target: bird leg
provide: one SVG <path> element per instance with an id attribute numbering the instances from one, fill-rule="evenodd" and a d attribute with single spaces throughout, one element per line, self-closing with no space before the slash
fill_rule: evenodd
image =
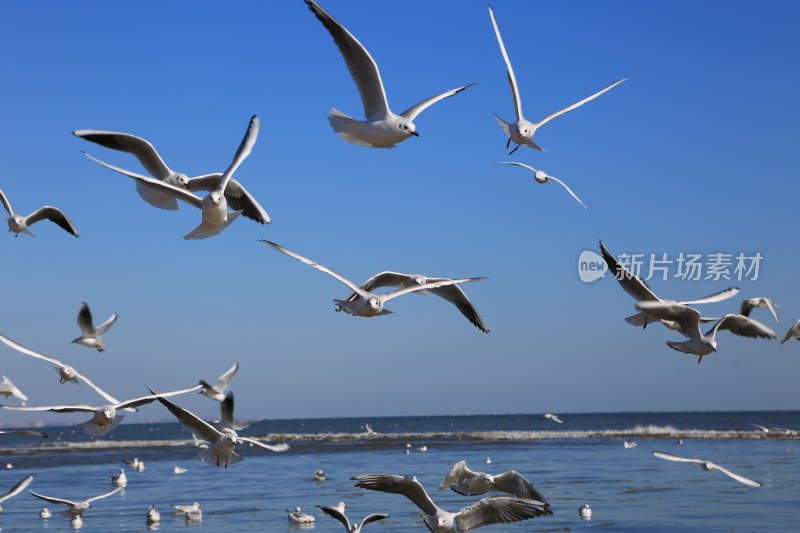
<path id="1" fill-rule="evenodd" d="M 517 145 L 513 150 L 510 151 L 508 155 L 512 155 L 514 152 L 518 150 L 521 145 Z"/>
<path id="2" fill-rule="evenodd" d="M 699 364 L 701 363 L 703 356 L 701 356 L 703 355 L 699 356 L 698 363 Z"/>
<path id="3" fill-rule="evenodd" d="M 228 467 L 228 455 L 226 455 L 225 458 L 225 469 L 229 468 Z"/>
<path id="4" fill-rule="evenodd" d="M 510 145 L 511 140 L 512 140 L 510 136 L 507 142 L 506 149 L 508 149 Z"/>

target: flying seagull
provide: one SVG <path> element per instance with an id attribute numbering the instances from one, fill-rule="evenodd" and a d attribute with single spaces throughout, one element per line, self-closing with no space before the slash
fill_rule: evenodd
<path id="1" fill-rule="evenodd" d="M 493 26 L 507 69 L 507 76 L 512 95 L 516 116 L 516 122 L 512 124 L 505 121 L 496 114 L 494 115 L 508 137 L 507 149 L 512 141 L 518 145 L 508 155 L 512 155 L 522 144 L 541 151 L 544 150 L 534 142 L 533 138 L 538 128 L 552 120 L 594 99 L 625 81 L 628 77 L 620 79 L 603 89 L 582 100 L 549 115 L 537 122 L 533 123 L 525 119 L 522 113 L 522 104 L 516 79 L 497 24 L 493 10 L 489 5 L 489 12 Z"/>
<path id="2" fill-rule="evenodd" d="M 450 285 L 480 280 L 480 278 L 451 279 L 404 287 L 385 294 L 377 294 L 363 289 L 345 277 L 322 265 L 288 250 L 270 241 L 260 240 L 265 244 L 299 261 L 328 274 L 346 285 L 360 297 L 354 300 L 333 300 L 337 305 L 337 310 L 342 310 L 349 314 L 365 317 L 371 317 L 381 315 L 392 313 L 384 308 L 385 303 L 394 298 L 413 292 L 437 288 Z"/>
<path id="3" fill-rule="evenodd" d="M 42 220 L 49 220 L 58 225 L 73 236 L 78 237 L 78 232 L 74 225 L 64 213 L 55 207 L 49 206 L 45 206 L 38 209 L 26 217 L 14 213 L 9 201 L 1 189 L 0 192 L 0 200 L 9 215 L 6 219 L 8 226 L 10 232 L 14 232 L 16 237 L 21 233 L 23 233 L 34 236 L 27 228 L 31 225 Z"/>
<path id="4" fill-rule="evenodd" d="M 6 396 L 6 399 L 11 396 L 18 398 L 23 406 L 28 401 L 28 397 L 19 390 L 14 384 L 11 380 L 4 375 L 2 375 L 2 381 L 0 381 L 0 395 Z"/>
<path id="5" fill-rule="evenodd" d="M 0 496 L 0 515 L 3 511 L 2 503 L 23 491 L 33 480 L 33 475 L 28 475 L 19 482 L 7 492 L 1 495 Z"/>
<path id="6" fill-rule="evenodd" d="M 551 514 L 549 507 L 543 502 L 525 499 L 498 496 L 483 499 L 455 513 L 446 511 L 435 504 L 418 481 L 414 478 L 397 475 L 367 474 L 350 478 L 357 481 L 356 487 L 372 490 L 403 495 L 423 511 L 423 520 L 429 531 L 461 533 L 484 526 L 499 523 L 510 523 Z"/>
<path id="7" fill-rule="evenodd" d="M 781 341 L 781 344 L 783 344 L 792 338 L 797 338 L 800 342 L 800 320 L 798 320 L 787 332 L 785 336 Z"/>
<path id="8" fill-rule="evenodd" d="M 183 239 L 202 239 L 211 237 L 220 233 L 240 215 L 242 210 L 228 211 L 228 203 L 224 195 L 228 184 L 237 168 L 249 155 L 256 141 L 261 126 L 258 117 L 254 115 L 251 119 L 246 133 L 230 165 L 223 175 L 217 180 L 213 190 L 205 197 L 201 198 L 190 191 L 167 183 L 163 181 L 125 170 L 103 162 L 84 152 L 86 156 L 107 168 L 123 174 L 160 192 L 181 200 L 202 210 L 202 223 L 186 235 Z"/>
<path id="9" fill-rule="evenodd" d="M 658 451 L 652 452 L 655 457 L 669 461 L 691 463 L 699 464 L 704 470 L 708 471 L 717 470 L 725 474 L 735 480 L 746 485 L 756 487 L 762 486 L 762 483 L 734 473 L 727 469 L 707 460 L 681 457 Z"/>
<path id="10" fill-rule="evenodd" d="M 222 401 L 225 397 L 224 393 L 238 370 L 239 366 L 238 362 L 235 362 L 233 366 L 218 378 L 216 384 L 212 386 L 202 379 L 198 382 L 202 387 L 201 394 L 213 400 Z"/>
<path id="11" fill-rule="evenodd" d="M 538 170 L 528 165 L 517 162 L 496 162 L 496 164 L 506 164 L 518 166 L 525 168 L 533 172 L 536 182 L 542 184 L 546 183 L 551 180 L 563 186 L 570 195 L 583 207 L 588 210 L 588 208 L 566 184 L 557 178 L 548 174 L 541 170 Z"/>
<path id="12" fill-rule="evenodd" d="M 361 289 L 368 292 L 381 287 L 396 287 L 401 288 L 419 286 L 429 283 L 433 283 L 450 280 L 450 278 L 433 278 L 418 274 L 406 274 L 388 271 L 384 271 L 372 277 L 361 285 Z M 447 285 L 441 287 L 429 289 L 431 293 L 455 305 L 462 314 L 476 327 L 486 334 L 490 332 L 482 317 L 474 307 L 462 289 L 457 285 Z M 346 299 L 351 302 L 360 298 L 358 294 L 354 292 Z M 427 291 L 420 291 L 416 294 L 423 294 Z"/>
<path id="13" fill-rule="evenodd" d="M 439 490 L 449 488 L 460 495 L 471 496 L 487 493 L 504 493 L 519 498 L 539 501 L 549 508 L 549 504 L 538 490 L 524 476 L 513 470 L 494 475 L 483 472 L 477 472 L 470 469 L 467 465 L 466 461 L 462 460 L 455 464 L 439 485 Z"/>
<path id="14" fill-rule="evenodd" d="M 690 340 L 681 342 L 667 341 L 668 346 L 678 351 L 699 356 L 698 363 L 702 361 L 703 356 L 717 351 L 716 334 L 718 330 L 730 330 L 734 335 L 756 338 L 776 339 L 777 335 L 774 331 L 759 322 L 739 314 L 728 314 L 720 318 L 704 335 L 700 329 L 701 318 L 699 312 L 691 307 L 678 302 L 664 301 L 641 301 L 636 304 L 637 309 L 645 313 L 648 318 L 658 320 L 667 320 L 672 321 L 679 325 L 681 333 Z"/>
<path id="15" fill-rule="evenodd" d="M 51 503 L 69 506 L 62 514 L 74 517 L 82 516 L 83 513 L 90 508 L 92 502 L 108 497 L 117 493 L 123 489 L 123 487 L 116 487 L 116 488 L 106 493 L 81 501 L 74 501 L 42 495 L 35 492 L 29 489 L 29 492 L 36 497 Z"/>
<path id="16" fill-rule="evenodd" d="M 367 516 L 359 523 L 351 524 L 346 515 L 336 506 L 320 506 L 316 506 L 325 513 L 342 523 L 345 529 L 349 533 L 360 533 L 366 524 L 386 519 L 390 516 L 384 513 L 376 514 L 371 514 Z"/>
<path id="17" fill-rule="evenodd" d="M 152 177 L 169 185 L 191 191 L 215 191 L 222 174 L 214 173 L 193 177 L 174 171 L 168 167 L 151 143 L 144 139 L 131 134 L 113 131 L 85 129 L 74 131 L 73 135 L 109 148 L 134 155 Z M 227 203 L 235 210 L 241 210 L 243 216 L 262 224 L 272 222 L 265 210 L 251 194 L 232 177 L 224 193 Z M 161 191 L 142 181 L 136 181 L 136 187 L 141 197 L 155 207 L 167 210 L 177 210 L 179 206 L 175 196 Z"/>
<path id="18" fill-rule="evenodd" d="M 563 425 L 563 421 L 556 415 L 552 413 L 546 413 L 538 417 L 542 420 L 549 420 Z"/>
<path id="19" fill-rule="evenodd" d="M 81 331 L 81 336 L 73 340 L 72 342 L 89 348 L 93 348 L 102 353 L 107 347 L 102 343 L 101 338 L 111 327 L 116 321 L 118 317 L 116 311 L 104 322 L 95 328 L 91 312 L 87 303 L 83 301 L 77 317 L 77 323 Z"/>
<path id="20" fill-rule="evenodd" d="M 334 108 L 329 112 L 329 122 L 336 133 L 348 142 L 362 146 L 378 148 L 394 148 L 395 144 L 405 140 L 412 136 L 419 136 L 413 121 L 425 109 L 443 99 L 459 93 L 472 85 L 463 86 L 427 99 L 411 107 L 399 115 L 394 114 L 389 108 L 388 101 L 377 65 L 364 46 L 345 28 L 314 0 L 304 0 L 309 8 L 332 36 L 341 53 L 360 94 L 366 119 L 362 121 L 353 118 Z M 397 30 L 402 33 L 402 29 Z"/>
<path id="21" fill-rule="evenodd" d="M 749 316 L 753 308 L 769 309 L 776 321 L 776 322 L 780 322 L 775 308 L 778 307 L 771 299 L 763 297 L 758 297 L 756 298 L 747 299 L 742 302 L 740 309 L 740 314 L 744 316 Z"/>

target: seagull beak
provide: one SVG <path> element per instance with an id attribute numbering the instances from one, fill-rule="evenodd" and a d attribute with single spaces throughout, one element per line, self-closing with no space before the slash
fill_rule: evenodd
<path id="1" fill-rule="evenodd" d="M 414 131 L 410 132 L 411 134 L 412 135 L 418 137 L 420 136 L 418 132 Z"/>

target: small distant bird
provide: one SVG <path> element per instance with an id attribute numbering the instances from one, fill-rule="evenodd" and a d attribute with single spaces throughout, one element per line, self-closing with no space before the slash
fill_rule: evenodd
<path id="1" fill-rule="evenodd" d="M 492 462 L 492 461 L 490 457 L 486 457 L 486 459 L 484 461 L 485 464 L 491 464 Z"/>
<path id="2" fill-rule="evenodd" d="M 29 436 L 41 438 L 49 438 L 46 434 L 36 431 L 26 430 L 0 430 L 0 435 L 5 434 L 13 434 Z"/>
<path id="3" fill-rule="evenodd" d="M 123 487 L 117 487 L 114 489 L 106 493 L 81 501 L 74 501 L 47 496 L 39 494 L 29 489 L 29 492 L 36 497 L 51 503 L 65 505 L 69 507 L 62 513 L 73 517 L 80 516 L 91 507 L 92 502 L 108 497 L 117 493 L 123 489 Z"/>
<path id="4" fill-rule="evenodd" d="M 740 310 L 740 314 L 744 316 L 749 316 L 753 308 L 769 309 L 776 321 L 776 322 L 780 322 L 776 310 L 777 306 L 771 299 L 763 297 L 758 297 L 744 300 L 741 305 Z"/>
<path id="5" fill-rule="evenodd" d="M 72 342 L 86 347 L 95 349 L 99 352 L 103 352 L 107 347 L 102 343 L 101 338 L 111 327 L 116 321 L 118 317 L 117 312 L 113 313 L 107 320 L 95 328 L 93 321 L 91 312 L 87 303 L 83 302 L 79 311 L 77 319 L 77 323 L 81 331 L 81 336 L 73 340 Z"/>
<path id="6" fill-rule="evenodd" d="M 315 481 L 323 481 L 326 479 L 324 471 L 320 469 L 316 469 L 318 470 L 315 470 L 314 477 Z"/>
<path id="7" fill-rule="evenodd" d="M 624 441 L 624 448 L 627 449 L 634 448 L 638 446 L 638 443 L 634 442 Z"/>
<path id="8" fill-rule="evenodd" d="M 366 517 L 359 523 L 355 524 L 351 524 L 344 512 L 337 507 L 329 506 L 317 506 L 320 510 L 342 523 L 345 529 L 349 533 L 360 533 L 366 524 L 382 520 L 389 517 L 389 515 L 384 513 L 378 514 L 371 514 Z"/>
<path id="9" fill-rule="evenodd" d="M 539 417 L 541 421 L 542 420 L 549 420 L 563 425 L 563 421 L 556 415 L 552 413 L 545 413 Z"/>
<path id="10" fill-rule="evenodd" d="M 456 463 L 437 488 L 441 490 L 449 487 L 452 491 L 465 496 L 472 496 L 487 493 L 504 493 L 516 497 L 540 502 L 549 510 L 549 505 L 541 493 L 534 487 L 530 481 L 513 469 L 496 475 L 470 470 L 465 460 Z"/>
<path id="11" fill-rule="evenodd" d="M 188 469 L 183 467 L 175 466 L 173 469 L 173 473 L 177 475 L 180 474 L 182 474 L 188 472 Z"/>
<path id="12" fill-rule="evenodd" d="M 14 384 L 11 380 L 4 375 L 2 375 L 2 381 L 0 381 L 0 395 L 6 396 L 6 399 L 11 396 L 15 397 L 21 400 L 21 404 L 23 407 L 28 400 L 28 397 L 19 390 Z"/>
<path id="13" fill-rule="evenodd" d="M 360 121 L 346 115 L 334 108 L 330 110 L 329 121 L 335 132 L 348 142 L 363 146 L 377 148 L 390 148 L 412 136 L 419 136 L 413 121 L 425 109 L 443 99 L 464 91 L 470 84 L 448 91 L 427 99 L 411 107 L 399 115 L 394 114 L 389 108 L 388 102 L 377 64 L 362 44 L 324 9 L 313 0 L 305 0 L 309 8 L 332 36 L 343 57 L 353 79 L 360 93 L 366 120 Z M 398 28 L 399 33 L 403 33 L 403 29 Z"/>
<path id="14" fill-rule="evenodd" d="M 0 189 L 0 201 L 9 215 L 6 219 L 8 226 L 10 232 L 14 232 L 16 237 L 21 233 L 23 233 L 34 236 L 27 228 L 31 225 L 42 220 L 49 220 L 58 225 L 73 236 L 78 237 L 78 232 L 74 225 L 64 213 L 55 207 L 49 206 L 42 207 L 26 217 L 15 214 L 5 194 Z"/>
<path id="15" fill-rule="evenodd" d="M 756 487 L 762 486 L 763 484 L 735 473 L 710 461 L 699 459 L 681 457 L 658 451 L 652 452 L 655 457 L 675 462 L 683 462 L 699 464 L 704 470 L 708 471 L 717 470 L 725 474 L 735 480 L 746 485 Z"/>
<path id="16" fill-rule="evenodd" d="M 24 478 L 20 481 L 6 493 L 0 495 L 0 504 L 15 496 L 24 490 L 33 480 L 33 476 L 29 475 Z M 3 508 L 1 504 L 0 507 L 0 514 L 4 513 L 3 512 Z"/>
<path id="17" fill-rule="evenodd" d="M 302 512 L 301 507 L 297 506 L 294 511 L 286 509 L 286 511 L 288 514 L 288 519 L 291 523 L 296 524 L 309 524 L 315 522 L 315 516 Z"/>
<path id="18" fill-rule="evenodd" d="M 39 513 L 39 517 L 42 519 L 48 519 L 53 516 L 51 512 L 47 507 L 43 507 Z"/>
<path id="19" fill-rule="evenodd" d="M 582 519 L 586 520 L 590 520 L 592 516 L 592 511 L 589 505 L 588 504 L 584 504 L 579 510 L 579 514 Z"/>
<path id="20" fill-rule="evenodd" d="M 358 482 L 354 485 L 360 488 L 402 495 L 410 500 L 424 512 L 423 520 L 429 531 L 462 533 L 480 527 L 497 523 L 509 523 L 552 514 L 547 505 L 542 502 L 531 500 L 498 496 L 485 498 L 455 513 L 446 511 L 435 504 L 419 482 L 414 478 L 397 475 L 367 474 L 350 478 Z"/>
<path id="21" fill-rule="evenodd" d="M 146 468 L 145 463 L 144 461 L 140 460 L 138 463 L 136 468 L 137 472 L 141 473 L 145 471 Z"/>
<path id="22" fill-rule="evenodd" d="M 182 515 L 186 515 L 190 513 L 197 512 L 201 512 L 201 506 L 199 502 L 195 502 L 190 505 L 172 505 L 176 512 L 176 514 Z"/>
<path id="23" fill-rule="evenodd" d="M 683 439 L 678 439 L 676 443 L 678 445 L 684 445 L 684 443 Z"/>
<path id="24" fill-rule="evenodd" d="M 137 457 L 132 458 L 134 459 L 127 459 L 123 460 L 124 464 L 129 467 L 133 469 L 137 469 L 140 461 Z"/>
<path id="25" fill-rule="evenodd" d="M 781 344 L 783 344 L 792 338 L 797 338 L 800 342 L 800 320 L 798 320 L 787 332 L 784 338 L 782 339 Z"/>
<path id="26" fill-rule="evenodd" d="M 158 510 L 155 505 L 151 505 L 146 514 L 146 520 L 148 525 L 155 524 L 160 522 L 161 518 L 160 512 Z"/>
<path id="27" fill-rule="evenodd" d="M 185 524 L 189 524 L 201 522 L 203 517 L 202 510 L 195 511 L 191 511 L 185 514 Z"/>
<path id="28" fill-rule="evenodd" d="M 121 487 L 127 487 L 127 477 L 124 469 L 120 469 L 119 474 L 111 476 L 111 480 L 114 485 Z"/>
<path id="29" fill-rule="evenodd" d="M 239 366 L 238 362 L 235 362 L 233 366 L 219 377 L 215 385 L 212 386 L 202 379 L 198 382 L 202 387 L 200 393 L 209 398 L 220 402 L 224 400 L 225 396 L 225 392 L 233 378 L 237 373 Z"/>
<path id="30" fill-rule="evenodd" d="M 516 116 L 516 122 L 512 124 L 505 121 L 496 114 L 494 115 L 508 137 L 507 150 L 512 140 L 517 146 L 508 154 L 510 155 L 523 145 L 542 151 L 543 149 L 534 142 L 533 138 L 538 128 L 552 120 L 598 97 L 628 79 L 626 76 L 603 89 L 584 99 L 545 117 L 538 122 L 532 123 L 524 118 L 519 90 L 509 57 L 507 53 L 491 6 L 489 6 L 490 16 L 498 43 L 507 68 L 507 76 L 513 99 Z"/>
<path id="31" fill-rule="evenodd" d="M 422 452 L 427 452 L 428 450 L 428 449 L 427 445 L 424 445 L 417 448 L 417 451 Z"/>
<path id="32" fill-rule="evenodd" d="M 537 183 L 543 184 L 549 181 L 553 181 L 559 184 L 566 189 L 567 192 L 583 207 L 588 210 L 588 208 L 565 183 L 557 178 L 548 174 L 541 170 L 538 170 L 528 165 L 517 162 L 496 162 L 496 164 L 505 164 L 519 166 L 527 169 L 534 173 L 534 178 Z"/>

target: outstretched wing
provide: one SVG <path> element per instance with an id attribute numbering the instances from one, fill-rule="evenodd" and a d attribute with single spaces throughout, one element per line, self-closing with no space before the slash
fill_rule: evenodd
<path id="1" fill-rule="evenodd" d="M 188 431 L 200 438 L 202 438 L 213 444 L 219 437 L 221 433 L 215 428 L 189 411 L 174 404 L 170 401 L 162 397 L 158 396 L 157 400 L 165 406 L 178 420 Z M 151 388 L 150 392 L 157 395 Z"/>
<path id="2" fill-rule="evenodd" d="M 511 470 L 500 474 L 493 477 L 498 490 L 504 493 L 509 494 L 515 497 L 547 503 L 543 496 L 532 484 L 529 480 L 514 470 Z"/>
<path id="3" fill-rule="evenodd" d="M 403 288 L 384 294 L 380 295 L 384 302 L 385 302 L 411 292 L 421 291 L 431 289 L 452 285 L 482 280 L 485 277 L 476 277 L 472 278 L 450 279 L 443 279 L 438 281 L 425 283 L 421 285 L 415 285 Z"/>
<path id="4" fill-rule="evenodd" d="M 366 474 L 353 477 L 350 479 L 358 481 L 355 486 L 361 488 L 389 493 L 400 494 L 411 500 L 416 505 L 425 513 L 429 515 L 435 515 L 438 509 L 422 486 L 416 479 L 398 475 L 370 474 Z"/>
<path id="5" fill-rule="evenodd" d="M 79 236 L 76 228 L 69 218 L 60 210 L 51 206 L 44 206 L 35 211 L 26 218 L 26 224 L 31 225 L 42 220 L 50 220 L 75 237 Z"/>
<path id="6" fill-rule="evenodd" d="M 691 458 L 682 457 L 673 455 L 665 452 L 653 451 L 652 453 L 655 457 L 666 460 L 676 462 L 703 464 L 707 462 L 701 459 Z"/>
<path id="7" fill-rule="evenodd" d="M 230 208 L 235 211 L 242 211 L 243 216 L 262 224 L 271 224 L 271 219 L 264 209 L 252 195 L 247 190 L 243 185 L 236 180 L 232 178 L 228 183 L 224 194 Z M 214 173 L 189 179 L 187 186 L 190 191 L 212 191 L 216 189 L 222 175 L 221 173 Z"/>
<path id="8" fill-rule="evenodd" d="M 265 443 L 252 438 L 238 436 L 238 440 L 244 442 L 250 443 L 269 450 L 275 452 L 282 452 L 286 451 L 291 447 L 287 444 L 282 442 L 281 443 L 271 444 Z"/>
<path id="9" fill-rule="evenodd" d="M 95 328 L 96 334 L 98 337 L 102 337 L 110 328 L 114 324 L 118 318 L 118 314 L 115 312 L 104 322 Z"/>
<path id="10" fill-rule="evenodd" d="M 102 130 L 93 130 L 86 129 L 73 132 L 74 135 L 114 150 L 130 153 L 136 157 L 147 171 L 154 177 L 160 180 L 164 180 L 174 173 L 166 164 L 150 142 L 142 138 L 126 133 Z"/>
<path id="11" fill-rule="evenodd" d="M 88 503 L 108 497 L 124 489 L 122 488 L 125 488 L 120 486 L 106 493 L 84 500 Z"/>
<path id="12" fill-rule="evenodd" d="M 727 475 L 733 479 L 739 482 L 749 486 L 759 487 L 764 484 L 746 477 L 742 476 L 731 471 L 712 462 L 712 468 L 721 472 Z"/>
<path id="13" fill-rule="evenodd" d="M 582 100 L 564 108 L 549 115 L 539 121 L 538 126 L 543 125 L 552 120 L 594 99 L 617 86 L 629 78 L 625 77 L 620 79 L 603 89 Z"/>
<path id="14" fill-rule="evenodd" d="M 737 287 L 731 287 L 704 297 L 692 300 L 680 300 L 679 303 L 686 305 L 702 304 L 709 303 L 714 303 L 726 300 L 738 294 L 741 290 Z"/>
<path id="15" fill-rule="evenodd" d="M 200 384 L 192 387 L 174 391 L 149 395 L 124 401 L 115 406 L 117 409 L 134 408 L 150 403 L 161 397 L 169 397 L 193 392 L 203 387 Z"/>
<path id="16" fill-rule="evenodd" d="M 222 176 L 218 185 L 217 190 L 225 192 L 229 182 L 237 169 L 241 164 L 250 154 L 257 140 L 260 129 L 260 121 L 257 115 L 253 115 L 250 120 L 247 130 L 233 159 L 230 165 Z"/>
<path id="17" fill-rule="evenodd" d="M 235 362 L 233 366 L 223 374 L 219 378 L 214 388 L 218 392 L 222 393 L 226 390 L 234 376 L 235 376 L 238 370 L 239 366 L 238 362 Z"/>
<path id="18" fill-rule="evenodd" d="M 87 303 L 83 301 L 77 317 L 77 323 L 81 332 L 84 337 L 93 337 L 97 334 L 93 324 L 93 318 L 89 307 Z"/>
<path id="19" fill-rule="evenodd" d="M 19 482 L 7 492 L 4 494 L 0 495 L 0 503 L 18 494 L 22 491 L 31 483 L 33 479 L 33 475 L 28 475 Z"/>
<path id="20" fill-rule="evenodd" d="M 14 215 L 12 208 L 5 194 L 4 194 L 2 190 L 0 190 L 0 201 L 10 216 Z"/>
<path id="21" fill-rule="evenodd" d="M 507 72 L 508 82 L 511 89 L 516 116 L 516 121 L 519 121 L 522 117 L 522 113 L 521 100 L 517 83 L 511 64 L 504 45 L 496 19 L 492 8 L 489 5 L 489 11 L 495 33 L 505 62 L 507 67 Z"/>
<path id="22" fill-rule="evenodd" d="M 338 507 L 328 506 L 324 506 L 316 505 L 322 511 L 343 524 L 347 532 L 351 532 L 352 530 L 349 520 L 344 513 L 340 511 Z"/>
<path id="23" fill-rule="evenodd" d="M 588 208 L 571 189 L 571 188 L 567 186 L 564 182 L 557 178 L 553 176 L 548 175 L 548 179 L 549 179 L 559 184 L 564 187 L 569 194 L 583 207 L 588 210 Z"/>
<path id="24" fill-rule="evenodd" d="M 476 84 L 472 83 L 465 86 L 459 87 L 434 96 L 416 104 L 399 115 L 412 122 L 422 111 L 441 100 L 455 95 Z"/>
<path id="25" fill-rule="evenodd" d="M 754 338 L 761 338 L 776 339 L 777 335 L 775 331 L 760 322 L 745 316 L 738 314 L 726 314 L 707 333 L 707 335 L 714 334 L 718 330 L 729 330 L 735 335 Z"/>
<path id="26" fill-rule="evenodd" d="M 17 343 L 4 335 L 0 334 L 0 342 L 2 342 L 13 349 L 30 356 L 47 361 L 60 367 L 68 366 L 55 358 L 43 355 L 33 351 Z"/>
<path id="27" fill-rule="evenodd" d="M 621 287 L 631 296 L 637 301 L 660 300 L 652 291 L 645 282 L 621 265 L 613 255 L 607 249 L 602 241 L 599 241 L 601 252 L 610 272 L 614 274 Z"/>
<path id="28" fill-rule="evenodd" d="M 64 499 L 47 496 L 39 494 L 29 489 L 27 490 L 36 497 L 54 504 L 60 504 L 70 506 L 75 506 L 79 503 Z"/>
<path id="29" fill-rule="evenodd" d="M 459 484 L 466 478 L 472 479 L 476 477 L 477 473 L 469 469 L 465 460 L 461 460 L 455 464 L 444 478 L 438 487 L 440 490 L 448 487 L 453 484 Z"/>
<path id="30" fill-rule="evenodd" d="M 546 515 L 553 514 L 543 502 L 518 498 L 500 497 L 491 497 L 483 499 L 459 512 L 454 519 L 458 531 L 464 532 L 484 526 L 499 523 L 510 523 Z"/>

